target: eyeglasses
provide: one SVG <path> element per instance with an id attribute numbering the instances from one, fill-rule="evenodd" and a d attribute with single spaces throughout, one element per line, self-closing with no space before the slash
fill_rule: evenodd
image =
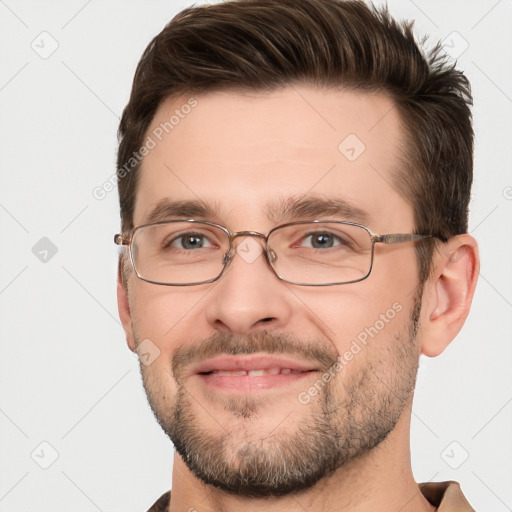
<path id="1" fill-rule="evenodd" d="M 265 242 L 257 247 L 253 242 L 252 257 L 262 251 L 269 265 L 280 280 L 293 284 L 307 286 L 322 286 L 346 284 L 361 281 L 369 276 L 373 265 L 375 243 L 394 244 L 436 238 L 432 235 L 404 234 L 391 234 L 377 235 L 363 225 L 345 221 L 317 220 L 292 222 L 275 227 L 266 235 L 252 231 L 242 231 L 231 233 L 227 228 L 211 222 L 189 219 L 157 222 L 136 227 L 126 234 L 116 234 L 114 240 L 115 244 L 129 246 L 130 258 L 136 274 L 142 280 L 159 285 L 180 286 L 196 285 L 214 282 L 221 277 L 236 252 L 240 253 L 240 243 L 237 251 L 233 242 L 237 237 L 256 237 Z M 249 245 L 245 244 L 248 253 Z"/>

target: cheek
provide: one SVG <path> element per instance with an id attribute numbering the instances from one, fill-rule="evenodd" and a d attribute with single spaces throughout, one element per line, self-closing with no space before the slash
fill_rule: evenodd
<path id="1" fill-rule="evenodd" d="M 196 337 L 201 334 L 197 317 L 200 313 L 202 301 L 201 300 L 208 290 L 174 288 L 156 285 L 138 280 L 132 283 L 130 294 L 130 306 L 133 325 L 138 342 L 149 338 L 163 353 L 170 354 L 178 346 L 192 337 Z"/>
<path id="2" fill-rule="evenodd" d="M 373 269 L 370 277 L 382 291 L 385 294 L 390 297 L 395 296 L 397 301 L 399 296 L 403 297 L 415 292 L 418 286 L 419 270 L 419 266 L 414 243 L 404 243 L 406 244 L 387 245 L 377 244 L 375 250 Z"/>
<path id="3" fill-rule="evenodd" d="M 368 330 L 375 334 L 375 327 L 379 332 L 385 330 L 390 332 L 402 328 L 404 312 L 410 302 L 410 298 L 397 292 L 390 293 L 388 288 L 377 289 L 368 282 L 363 281 L 334 288 L 318 290 L 295 289 L 294 293 L 301 303 L 303 312 L 307 317 L 309 322 L 314 324 L 336 348 L 340 352 L 346 349 L 352 340 L 357 339 L 364 340 Z"/>
<path id="4" fill-rule="evenodd" d="M 150 404 L 154 411 L 158 412 L 159 416 L 163 417 L 171 411 L 176 399 L 178 388 L 177 384 L 170 371 L 170 364 L 165 354 L 161 353 L 158 358 L 148 365 L 141 364 L 141 372 L 144 388 L 148 397 Z"/>

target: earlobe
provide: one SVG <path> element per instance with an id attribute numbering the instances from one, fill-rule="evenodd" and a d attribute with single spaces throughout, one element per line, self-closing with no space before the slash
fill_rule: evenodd
<path id="1" fill-rule="evenodd" d="M 128 346 L 132 352 L 135 351 L 135 341 L 133 332 L 131 315 L 128 292 L 128 285 L 123 273 L 123 259 L 120 255 L 118 267 L 117 290 L 117 296 L 119 316 L 124 329 Z"/>
<path id="2" fill-rule="evenodd" d="M 434 269 L 432 275 L 425 284 L 425 291 L 424 295 L 426 308 L 422 320 L 422 331 L 423 335 L 421 349 L 422 354 L 433 357 L 442 353 L 459 332 L 467 318 L 473 297 L 479 272 L 479 261 L 477 241 L 467 233 L 452 238 L 439 250 L 434 255 Z"/>

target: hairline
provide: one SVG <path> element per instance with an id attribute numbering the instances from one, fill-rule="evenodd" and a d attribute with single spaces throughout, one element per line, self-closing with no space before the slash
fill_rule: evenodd
<path id="1" fill-rule="evenodd" d="M 387 98 L 391 101 L 398 114 L 399 125 L 398 129 L 400 138 L 397 142 L 398 151 L 395 156 L 396 164 L 391 176 L 392 180 L 390 184 L 397 192 L 413 209 L 414 221 L 413 229 L 417 230 L 416 204 L 407 186 L 401 178 L 404 172 L 415 172 L 414 169 L 417 165 L 414 154 L 415 144 L 411 144 L 411 138 L 407 131 L 407 122 L 399 103 L 393 93 L 385 88 L 370 84 L 358 84 L 342 83 L 338 84 L 322 83 L 314 83 L 310 80 L 291 80 L 265 88 L 247 85 L 221 84 L 206 88 L 194 87 L 178 87 L 171 93 L 163 97 L 156 106 L 152 116 L 138 142 L 139 147 L 150 133 L 158 111 L 165 104 L 207 94 L 225 94 L 237 96 L 247 96 L 260 94 L 264 96 L 295 86 L 309 86 L 321 90 L 336 92 L 349 92 L 366 96 L 379 96 Z M 122 232 L 128 231 L 134 227 L 134 214 L 140 173 L 145 160 L 145 156 L 131 172 L 135 179 L 132 187 L 133 199 L 131 217 L 126 225 L 123 218 Z"/>

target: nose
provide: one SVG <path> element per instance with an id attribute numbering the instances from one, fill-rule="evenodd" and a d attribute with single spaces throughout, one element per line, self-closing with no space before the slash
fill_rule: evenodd
<path id="1" fill-rule="evenodd" d="M 230 261 L 224 273 L 216 283 L 214 289 L 208 294 L 207 319 L 210 325 L 216 330 L 240 335 L 253 333 L 262 330 L 282 329 L 289 323 L 292 313 L 292 294 L 287 288 L 287 284 L 279 280 L 267 263 L 263 248 L 265 241 L 249 236 L 238 239 Z"/>

